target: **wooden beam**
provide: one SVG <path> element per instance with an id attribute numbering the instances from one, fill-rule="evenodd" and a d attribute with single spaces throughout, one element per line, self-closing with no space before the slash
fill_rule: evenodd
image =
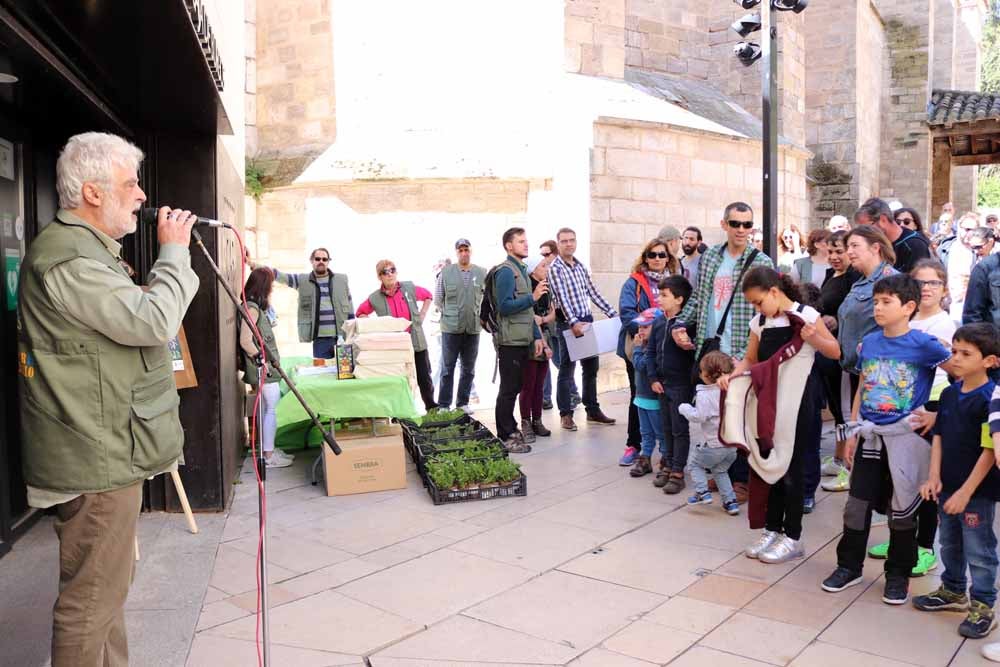
<path id="1" fill-rule="evenodd" d="M 932 136 L 936 137 L 955 136 L 963 135 L 967 136 L 1000 135 L 1000 121 L 993 119 L 982 119 L 984 120 L 956 123 L 950 126 L 929 126 Z"/>
<path id="2" fill-rule="evenodd" d="M 972 155 L 962 155 L 952 156 L 951 163 L 954 166 L 976 166 L 1000 163 L 1000 152 L 984 153 Z"/>
<path id="3" fill-rule="evenodd" d="M 932 154 L 931 185 L 931 205 L 930 210 L 926 212 L 927 219 L 934 219 L 935 215 L 939 214 L 944 204 L 951 200 L 951 169 L 953 159 L 951 155 L 949 143 L 947 139 L 938 138 L 933 141 Z"/>

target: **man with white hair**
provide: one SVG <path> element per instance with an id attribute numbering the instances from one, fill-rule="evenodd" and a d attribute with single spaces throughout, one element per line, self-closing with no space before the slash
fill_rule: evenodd
<path id="1" fill-rule="evenodd" d="M 136 230 L 138 212 L 146 197 L 136 175 L 143 153 L 124 139 L 110 134 L 88 133 L 70 137 L 56 164 L 60 210 L 30 246 L 22 268 L 18 307 L 18 363 L 23 469 L 30 506 L 56 509 L 55 530 L 60 543 L 59 594 L 53 610 L 52 667 L 127 666 L 128 660 L 124 608 L 134 568 L 133 548 L 144 480 L 176 466 L 184 440 L 167 342 L 177 334 L 184 314 L 200 283 L 190 264 L 190 231 L 197 217 L 188 211 L 162 207 L 157 215 L 158 256 L 144 289 L 133 282 L 129 265 L 122 259 L 120 239 Z"/>
<path id="2" fill-rule="evenodd" d="M 839 231 L 848 232 L 851 228 L 851 224 L 847 217 L 840 215 L 833 215 L 828 222 L 827 228 L 831 233 L 835 233 Z"/>

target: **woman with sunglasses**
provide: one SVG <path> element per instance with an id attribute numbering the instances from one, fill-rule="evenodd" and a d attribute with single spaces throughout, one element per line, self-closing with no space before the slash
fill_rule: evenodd
<path id="1" fill-rule="evenodd" d="M 918 233 L 929 240 L 929 237 L 925 231 L 923 223 L 919 214 L 915 209 L 909 208 L 900 208 L 895 211 L 894 216 L 895 221 L 902 227 Z"/>
<path id="2" fill-rule="evenodd" d="M 625 360 L 630 390 L 628 421 L 628 432 L 625 451 L 619 461 L 620 466 L 630 466 L 634 464 L 640 448 L 641 440 L 638 410 L 634 404 L 636 391 L 635 370 L 631 361 L 631 342 L 639 327 L 633 322 L 645 309 L 657 307 L 658 284 L 663 277 L 680 273 L 680 261 L 671 254 L 663 239 L 651 239 L 633 265 L 631 274 L 621 289 L 618 311 L 622 322 L 616 354 Z"/>
<path id="3" fill-rule="evenodd" d="M 397 317 L 411 321 L 410 332 L 414 350 L 414 361 L 418 385 L 425 409 L 429 411 L 436 407 L 429 357 L 426 340 L 422 325 L 425 316 L 433 300 L 433 294 L 425 288 L 416 286 L 410 281 L 398 282 L 396 265 L 391 260 L 383 259 L 376 263 L 376 271 L 382 286 L 373 292 L 357 309 L 357 317 L 364 317 L 372 315 Z"/>
<path id="4" fill-rule="evenodd" d="M 777 240 L 778 252 L 778 258 L 777 262 L 778 270 L 783 273 L 791 273 L 792 267 L 797 259 L 798 260 L 809 256 L 802 248 L 802 236 L 796 224 L 789 224 L 781 230 Z"/>

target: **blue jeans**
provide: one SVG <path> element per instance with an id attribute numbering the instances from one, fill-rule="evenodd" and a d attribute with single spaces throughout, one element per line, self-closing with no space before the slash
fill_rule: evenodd
<path id="1" fill-rule="evenodd" d="M 560 354 L 560 350 L 563 344 L 562 336 L 558 334 L 549 337 L 550 346 L 553 352 L 551 363 L 555 369 L 555 371 L 547 373 L 543 387 L 543 400 L 551 403 L 552 395 L 552 378 L 555 377 L 558 371 L 561 358 Z M 575 382 L 575 378 L 571 378 L 573 394 L 577 393 L 577 388 Z"/>
<path id="2" fill-rule="evenodd" d="M 659 449 L 661 457 L 666 456 L 666 445 L 663 428 L 663 422 L 659 410 L 649 410 L 641 408 L 637 408 L 641 437 L 641 454 L 646 457 L 650 457 L 657 442 L 659 443 Z"/>
<path id="3" fill-rule="evenodd" d="M 708 491 L 708 477 L 706 473 L 706 468 L 710 471 L 724 502 L 735 501 L 736 497 L 728 472 L 729 468 L 736 458 L 737 453 L 735 449 L 728 447 L 711 447 L 695 445 L 690 452 L 688 469 L 694 484 L 695 492 L 704 493 Z"/>
<path id="4" fill-rule="evenodd" d="M 313 358 L 331 359 L 335 357 L 336 343 L 336 339 L 332 337 L 322 337 L 316 338 L 312 341 Z"/>
<path id="5" fill-rule="evenodd" d="M 567 346 L 563 344 L 562 336 L 564 331 L 569 331 L 570 327 L 564 323 L 559 323 L 557 333 L 560 338 L 560 356 L 559 371 L 557 381 L 557 403 L 561 417 L 573 414 L 571 396 L 576 389 L 574 375 L 577 362 L 570 360 Z M 583 373 L 582 380 L 583 385 L 581 398 L 588 414 L 592 414 L 601 409 L 597 397 L 597 375 L 599 368 L 599 356 L 580 360 Z"/>
<path id="6" fill-rule="evenodd" d="M 664 393 L 659 396 L 663 424 L 664 438 L 666 445 L 666 458 L 662 466 L 672 472 L 682 473 L 688 461 L 690 444 L 689 427 L 687 420 L 678 412 L 679 405 L 683 403 L 692 403 L 694 396 L 694 389 L 689 385 L 664 385 Z"/>
<path id="7" fill-rule="evenodd" d="M 991 607 L 995 604 L 997 596 L 996 578 L 998 569 L 997 540 L 993 530 L 995 511 L 995 502 L 985 498 L 973 497 L 963 512 L 955 515 L 946 514 L 942 509 L 939 515 L 938 536 L 941 544 L 939 555 L 944 566 L 941 583 L 948 591 L 963 594 L 967 589 L 966 565 L 971 575 L 971 598 Z M 943 508 L 949 496 L 942 494 L 939 498 L 939 506 Z"/>
<path id="8" fill-rule="evenodd" d="M 479 334 L 455 334 L 442 332 L 441 336 L 442 354 L 438 400 L 438 406 L 446 408 L 452 406 L 454 374 L 457 362 L 461 358 L 461 372 L 459 380 L 457 398 L 455 405 L 461 407 L 468 405 L 475 372 L 475 366 L 479 349 Z"/>

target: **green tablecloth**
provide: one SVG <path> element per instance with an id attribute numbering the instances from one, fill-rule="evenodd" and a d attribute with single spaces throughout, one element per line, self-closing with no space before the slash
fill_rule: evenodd
<path id="1" fill-rule="evenodd" d="M 287 364 L 286 370 L 311 409 L 324 421 L 334 418 L 387 417 L 414 419 L 418 416 L 407 378 L 400 376 L 360 379 L 338 380 L 332 375 L 313 375 L 299 376 L 290 371 L 295 367 Z M 288 448 L 302 448 L 306 432 L 313 426 L 305 411 L 292 393 L 288 392 L 283 395 L 277 406 L 277 424 L 276 445 Z M 313 429 L 309 438 L 310 444 L 319 444 L 322 436 Z"/>

